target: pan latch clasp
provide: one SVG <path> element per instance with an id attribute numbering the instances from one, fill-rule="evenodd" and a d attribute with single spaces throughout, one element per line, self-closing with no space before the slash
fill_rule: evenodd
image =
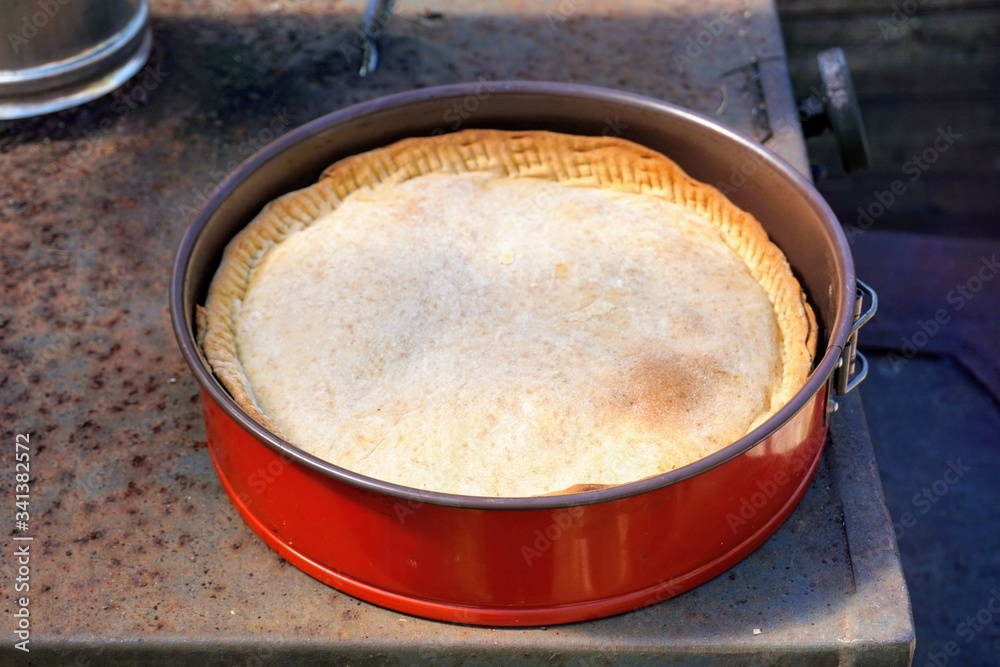
<path id="1" fill-rule="evenodd" d="M 844 346 L 834 374 L 834 388 L 838 394 L 845 395 L 858 386 L 866 378 L 868 371 L 868 362 L 864 355 L 857 350 L 857 339 L 859 329 L 871 319 L 877 310 L 878 300 L 876 292 L 869 286 L 860 280 L 856 280 L 856 296 L 854 305 L 853 322 L 850 333 Z M 868 309 L 863 309 L 867 301 Z"/>

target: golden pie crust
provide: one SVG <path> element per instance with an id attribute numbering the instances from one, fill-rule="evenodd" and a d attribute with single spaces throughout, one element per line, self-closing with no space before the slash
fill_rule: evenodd
<path id="1" fill-rule="evenodd" d="M 216 375 L 241 407 L 267 428 L 315 456 L 364 475 L 416 488 L 474 496 L 525 497 L 626 483 L 684 466 L 733 443 L 789 401 L 810 373 L 816 342 L 815 317 L 785 258 L 756 221 L 710 186 L 694 181 L 666 156 L 622 139 L 549 133 L 470 130 L 428 138 L 414 138 L 339 161 L 327 169 L 316 184 L 274 200 L 229 244 L 199 317 L 199 340 Z"/>

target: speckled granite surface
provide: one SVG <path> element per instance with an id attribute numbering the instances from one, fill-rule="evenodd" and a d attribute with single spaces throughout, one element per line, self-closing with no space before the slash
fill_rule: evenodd
<path id="1" fill-rule="evenodd" d="M 792 114 L 777 26 L 770 3 L 450 3 L 401 5 L 387 31 L 381 69 L 368 80 L 356 76 L 358 5 L 304 0 L 252 2 L 162 0 L 151 2 L 156 45 L 149 65 L 121 91 L 86 106 L 39 119 L 0 124 L 0 260 L 4 307 L 0 312 L 2 464 L 13 472 L 16 434 L 31 436 L 29 529 L 14 528 L 13 475 L 0 476 L 3 504 L 0 585 L 6 610 L 16 608 L 14 536 L 31 535 L 31 654 L 14 650 L 14 616 L 5 613 L 3 664 L 163 664 L 197 660 L 206 664 L 275 664 L 295 660 L 318 663 L 334 653 L 371 664 L 454 663 L 473 658 L 505 663 L 606 664 L 627 660 L 652 663 L 669 654 L 697 665 L 714 659 L 743 664 L 761 652 L 770 664 L 848 655 L 901 661 L 909 651 L 909 609 L 858 402 L 850 398 L 838 418 L 842 444 L 828 453 L 802 506 L 770 542 L 724 577 L 649 611 L 563 628 L 500 631 L 437 624 L 372 607 L 313 581 L 270 552 L 239 519 L 215 479 L 205 445 L 196 385 L 176 348 L 166 307 L 172 257 L 193 212 L 229 170 L 275 136 L 326 112 L 391 92 L 440 83 L 518 78 L 572 81 L 625 89 L 684 104 L 756 136 L 804 169 L 802 139 L 787 129 L 769 138 L 746 65 L 757 56 L 771 120 Z M 872 566 L 879 571 L 859 584 L 856 576 Z"/>

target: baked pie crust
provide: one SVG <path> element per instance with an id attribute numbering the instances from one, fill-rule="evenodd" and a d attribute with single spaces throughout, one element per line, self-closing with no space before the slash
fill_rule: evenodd
<path id="1" fill-rule="evenodd" d="M 472 131 L 412 139 L 338 161 L 315 184 L 272 201 L 228 246 L 199 318 L 199 338 L 214 372 L 239 405 L 265 427 L 319 458 L 371 477 L 422 489 L 475 496 L 518 497 L 559 493 L 629 482 L 684 466 L 736 441 L 790 400 L 808 378 L 816 344 L 815 317 L 785 259 L 756 220 L 708 185 L 696 182 L 665 156 L 623 139 L 538 132 Z"/>

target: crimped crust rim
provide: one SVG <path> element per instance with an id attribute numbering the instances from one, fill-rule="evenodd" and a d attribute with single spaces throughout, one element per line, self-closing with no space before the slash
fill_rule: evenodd
<path id="1" fill-rule="evenodd" d="M 435 173 L 491 173 L 500 178 L 540 178 L 576 187 L 594 187 L 657 197 L 692 209 L 718 226 L 727 245 L 742 259 L 773 305 L 781 338 L 781 381 L 772 393 L 769 417 L 798 393 L 810 373 L 817 340 L 817 324 L 812 310 L 784 255 L 769 239 L 760 223 L 711 186 L 692 179 L 673 161 L 656 151 L 620 138 L 571 135 L 540 131 L 465 130 L 457 133 L 405 139 L 388 146 L 339 160 L 325 170 L 317 183 L 274 199 L 228 244 L 198 320 L 198 339 L 217 377 L 243 410 L 278 436 L 282 435 L 258 406 L 240 360 L 236 342 L 236 326 L 253 272 L 271 248 L 336 209 L 351 193 Z"/>

